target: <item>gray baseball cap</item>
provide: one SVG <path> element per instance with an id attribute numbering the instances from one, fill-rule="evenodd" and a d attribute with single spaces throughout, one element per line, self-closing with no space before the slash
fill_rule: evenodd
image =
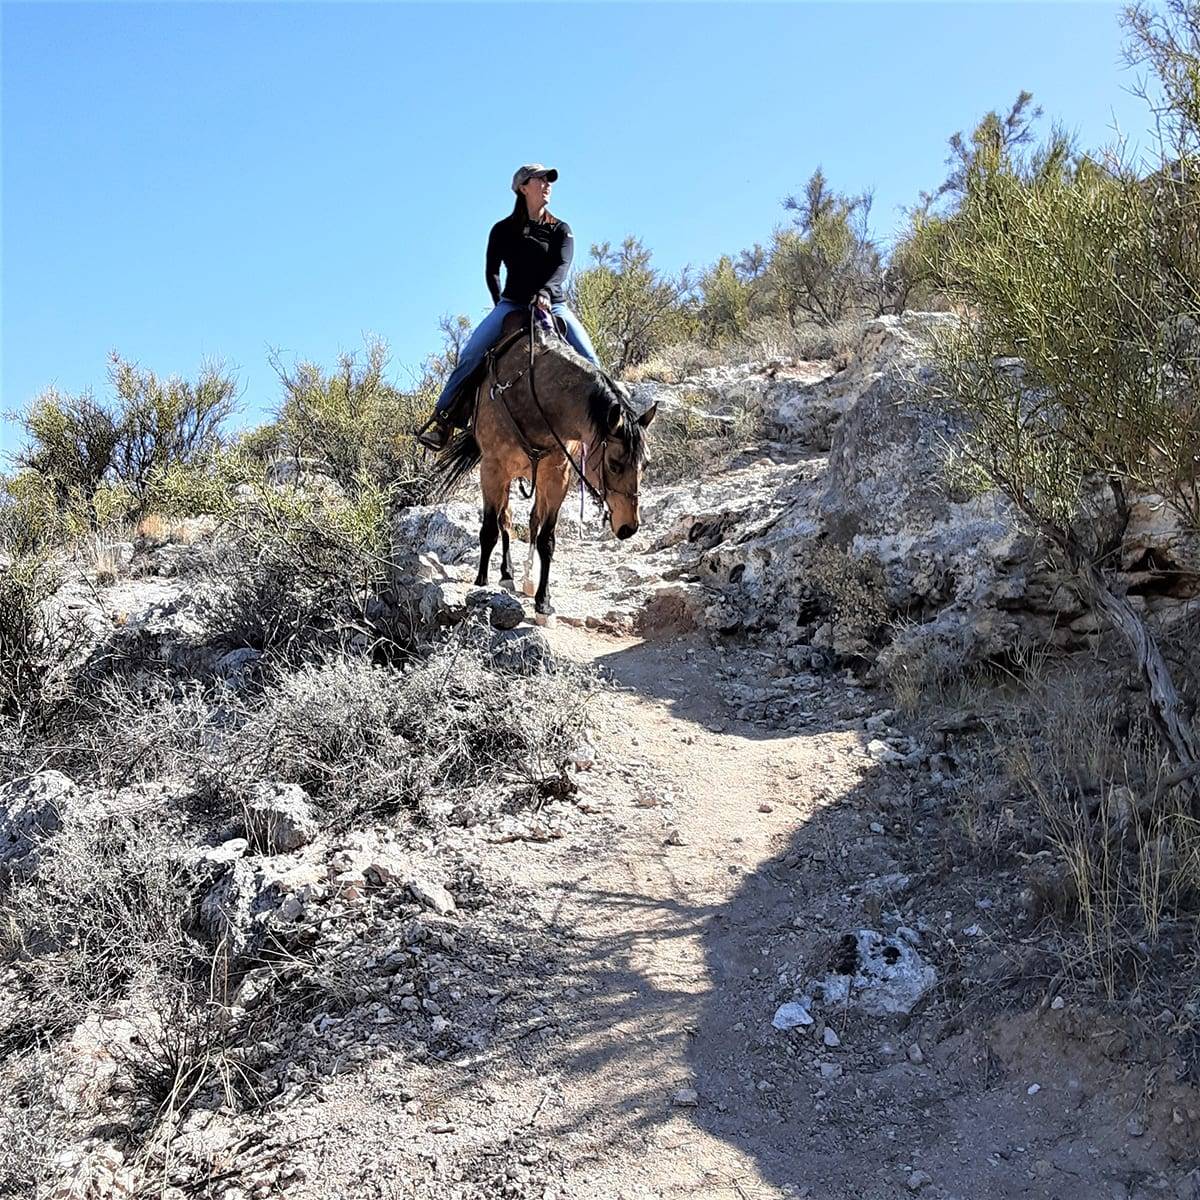
<path id="1" fill-rule="evenodd" d="M 512 182 L 512 189 L 515 193 L 519 192 L 519 187 L 535 177 L 542 177 L 552 183 L 558 179 L 558 170 L 544 167 L 541 163 L 524 164 L 515 172 Z"/>

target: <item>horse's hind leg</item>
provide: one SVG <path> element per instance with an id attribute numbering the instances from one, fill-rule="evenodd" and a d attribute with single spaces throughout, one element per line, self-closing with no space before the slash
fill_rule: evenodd
<path id="1" fill-rule="evenodd" d="M 510 486 L 505 488 L 500 509 L 498 513 L 502 552 L 500 585 L 507 590 L 515 591 L 511 553 L 511 537 L 512 531 L 511 510 L 509 500 Z"/>
<path id="2" fill-rule="evenodd" d="M 484 505 L 484 513 L 480 533 L 480 564 L 475 586 L 487 586 L 490 558 L 499 535 L 500 523 L 501 497 L 507 498 L 507 482 L 501 487 L 500 480 L 502 475 L 493 467 L 485 463 L 481 468 L 480 476 Z"/>

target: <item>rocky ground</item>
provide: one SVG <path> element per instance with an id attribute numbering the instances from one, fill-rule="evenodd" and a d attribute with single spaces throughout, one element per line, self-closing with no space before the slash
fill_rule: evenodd
<path id="1" fill-rule="evenodd" d="M 725 401 L 758 406 L 765 432 L 716 473 L 653 490 L 637 537 L 619 544 L 591 521 L 561 530 L 554 571 L 557 624 L 539 633 L 520 622 L 520 655 L 583 665 L 604 681 L 589 702 L 589 729 L 556 793 L 416 827 L 385 822 L 329 838 L 277 792 L 262 797 L 262 821 L 207 852 L 213 931 L 249 897 L 227 936 L 289 945 L 291 960 L 268 956 L 238 983 L 234 1020 L 253 1023 L 259 994 L 275 996 L 250 1044 L 262 1103 L 247 1104 L 243 1088 L 210 1087 L 164 1135 L 154 1161 L 171 1182 L 161 1195 L 649 1200 L 653 1197 L 975 1198 L 1200 1198 L 1200 1099 L 1185 1045 L 1196 1011 L 1104 1004 L 1046 952 L 1048 932 L 1024 858 L 974 853 L 958 815 L 982 753 L 966 719 L 936 727 L 901 718 L 879 671 L 846 669 L 846 653 L 870 631 L 805 599 L 795 582 L 805 540 L 829 528 L 830 496 L 847 491 L 845 412 L 893 391 L 886 346 L 841 374 L 818 363 L 714 373 L 699 383 L 717 414 Z M 925 639 L 974 654 L 1007 622 L 1045 618 L 1043 582 L 1025 566 L 993 504 L 922 517 L 947 531 L 910 554 L 902 537 L 857 513 L 855 534 L 889 551 L 887 587 L 926 590 Z M 130 1014 L 118 1007 L 71 1034 L 85 1070 L 71 1095 L 91 1087 L 92 1137 L 64 1148 L 56 1196 L 133 1194 L 140 1185 L 138 1160 L 121 1150 L 121 1057 L 112 1051 Z M 472 503 L 402 516 L 398 532 L 427 615 L 465 607 L 473 573 L 474 509 Z M 187 596 L 157 579 L 153 620 L 186 625 Z M 887 441 L 855 458 L 855 471 L 900 453 Z M 107 592 L 108 604 L 137 608 L 131 582 Z M 277 998 L 289 970 L 305 984 L 300 991 Z M 912 494 L 859 505 L 904 508 Z"/>

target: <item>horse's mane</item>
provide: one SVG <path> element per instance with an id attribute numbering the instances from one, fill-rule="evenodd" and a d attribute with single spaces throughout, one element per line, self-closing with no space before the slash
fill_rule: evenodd
<path id="1" fill-rule="evenodd" d="M 598 439 L 609 437 L 609 410 L 614 402 L 620 405 L 623 417 L 618 432 L 626 449 L 631 455 L 635 463 L 639 464 L 644 460 L 646 450 L 643 426 L 638 423 L 638 415 L 634 410 L 622 386 L 604 370 L 597 367 L 595 371 L 595 381 L 588 397 L 588 412 L 589 420 Z"/>

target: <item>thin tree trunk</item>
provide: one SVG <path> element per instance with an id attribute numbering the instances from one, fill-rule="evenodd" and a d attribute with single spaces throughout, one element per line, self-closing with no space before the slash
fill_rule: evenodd
<path id="1" fill-rule="evenodd" d="M 1125 640 L 1133 656 L 1137 670 L 1147 688 L 1150 715 L 1181 772 L 1200 772 L 1200 743 L 1185 713 L 1168 667 L 1150 630 L 1126 598 L 1113 591 L 1099 568 L 1076 544 L 1065 548 L 1089 602 Z M 1195 775 L 1188 775 L 1186 783 L 1194 812 L 1200 816 L 1200 794 L 1192 780 Z"/>

